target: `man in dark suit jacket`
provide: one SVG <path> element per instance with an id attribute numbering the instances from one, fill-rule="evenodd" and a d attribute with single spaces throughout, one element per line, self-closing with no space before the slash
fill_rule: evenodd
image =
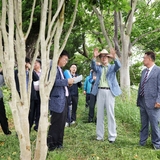
<path id="1" fill-rule="evenodd" d="M 67 113 L 67 98 L 69 95 L 68 88 L 67 88 L 68 86 L 73 84 L 74 80 L 72 79 L 74 78 L 64 79 L 63 73 L 61 67 L 63 67 L 67 64 L 69 55 L 67 51 L 63 51 L 60 56 L 58 62 L 56 78 L 52 89 L 50 94 L 49 109 L 51 113 L 51 124 L 49 127 L 48 135 L 47 140 L 48 150 L 51 151 L 55 150 L 57 148 L 62 148 L 63 146 L 63 140 L 65 124 Z"/>
<path id="2" fill-rule="evenodd" d="M 141 124 L 140 136 L 140 140 L 139 142 L 141 146 L 144 146 L 146 143 L 147 139 L 149 135 L 149 123 L 151 127 L 151 138 L 154 149 L 160 149 L 160 130 L 159 126 L 160 108 L 160 67 L 159 67 L 154 63 L 155 59 L 155 55 L 154 52 L 149 51 L 151 52 L 146 52 L 143 58 L 143 64 L 148 68 L 145 68 L 142 72 L 142 74 L 138 92 L 137 102 L 137 106 L 141 107 L 140 108 Z"/>

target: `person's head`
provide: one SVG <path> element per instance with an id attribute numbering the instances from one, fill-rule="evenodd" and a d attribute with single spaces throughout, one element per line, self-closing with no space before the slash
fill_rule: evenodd
<path id="1" fill-rule="evenodd" d="M 77 65 L 75 64 L 71 64 L 70 69 L 71 74 L 75 74 L 77 70 Z"/>
<path id="2" fill-rule="evenodd" d="M 30 69 L 30 60 L 27 56 L 25 59 L 25 67 L 27 70 Z"/>
<path id="3" fill-rule="evenodd" d="M 25 63 L 30 63 L 30 60 L 27 56 L 25 59 Z"/>
<path id="4" fill-rule="evenodd" d="M 41 60 L 37 58 L 34 64 L 34 70 L 40 70 L 41 68 Z"/>
<path id="5" fill-rule="evenodd" d="M 107 50 L 105 49 L 103 49 L 100 53 L 99 58 L 102 65 L 107 65 L 109 61 L 109 57 L 108 56 L 109 54 Z"/>
<path id="6" fill-rule="evenodd" d="M 148 68 L 152 66 L 154 64 L 155 60 L 155 53 L 151 51 L 147 51 L 149 52 L 146 52 L 143 58 L 143 62 L 144 66 L 146 66 Z"/>
<path id="7" fill-rule="evenodd" d="M 59 67 L 63 67 L 67 64 L 69 57 L 69 55 L 67 51 L 65 50 L 63 50 L 59 57 L 58 64 Z"/>

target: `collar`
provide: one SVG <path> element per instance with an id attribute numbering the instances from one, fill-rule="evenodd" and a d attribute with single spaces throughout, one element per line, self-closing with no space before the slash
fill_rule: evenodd
<path id="1" fill-rule="evenodd" d="M 106 68 L 110 65 L 107 64 L 106 66 L 104 65 L 101 66 L 105 68 Z"/>
<path id="2" fill-rule="evenodd" d="M 151 68 L 146 68 L 149 69 L 149 71 L 151 71 L 155 65 L 155 64 L 150 67 Z"/>

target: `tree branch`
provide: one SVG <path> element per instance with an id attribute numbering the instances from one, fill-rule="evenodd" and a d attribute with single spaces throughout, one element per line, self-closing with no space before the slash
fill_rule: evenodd
<path id="1" fill-rule="evenodd" d="M 79 53 L 87 58 L 90 58 L 88 56 L 88 52 L 86 47 L 86 43 L 85 36 L 83 33 L 82 38 L 83 36 L 83 42 L 82 47 L 83 45 L 83 51 L 80 49 L 78 49 L 78 51 Z"/>
<path id="2" fill-rule="evenodd" d="M 115 49 L 118 56 L 119 58 L 121 55 L 120 48 L 118 42 L 118 25 L 119 27 L 118 20 L 118 15 L 116 11 L 114 13 L 114 23 L 115 29 L 114 34 L 114 38 L 113 38 L 115 46 Z"/>
<path id="3" fill-rule="evenodd" d="M 140 40 L 147 35 L 148 35 L 152 33 L 160 31 L 160 28 L 158 28 L 156 29 L 143 34 L 135 39 L 132 43 L 132 46 L 138 41 Z"/>
<path id="4" fill-rule="evenodd" d="M 49 0 L 49 4 L 48 15 L 48 27 L 51 21 L 52 11 L 52 0 Z"/>
<path id="5" fill-rule="evenodd" d="M 32 12 L 31 13 L 29 26 L 25 36 L 25 40 L 26 40 L 30 32 L 32 26 L 33 20 L 33 16 L 36 2 L 36 0 L 34 0 L 32 8 Z"/>
<path id="6" fill-rule="evenodd" d="M 77 9 L 79 0 L 76 0 L 75 6 L 73 14 L 73 18 L 67 33 L 64 39 L 63 43 L 61 47 L 60 52 L 61 53 L 64 48 L 66 44 L 72 29 L 76 18 Z"/>
<path id="7" fill-rule="evenodd" d="M 57 8 L 56 12 L 53 17 L 52 20 L 49 25 L 47 34 L 46 43 L 48 43 L 48 41 L 49 41 L 52 30 L 54 24 L 56 19 L 58 16 L 61 10 L 64 3 L 64 0 L 61 0 L 60 4 L 58 6 L 58 10 Z"/>
<path id="8" fill-rule="evenodd" d="M 134 12 L 137 4 L 137 0 L 132 0 L 131 3 L 132 3 L 131 6 L 132 8 L 130 13 L 129 16 L 128 20 L 126 24 L 127 24 L 126 29 L 126 34 L 129 35 L 131 34 L 132 27 L 133 21 Z"/>
<path id="9" fill-rule="evenodd" d="M 119 25 L 120 29 L 121 39 L 121 41 L 124 41 L 125 36 L 124 38 L 125 35 L 124 34 L 124 25 L 122 19 L 122 13 L 120 12 L 118 12 Z"/>
<path id="10" fill-rule="evenodd" d="M 112 44 L 110 40 L 107 32 L 105 28 L 103 16 L 101 12 L 97 10 L 99 9 L 96 8 L 96 6 L 92 6 L 93 10 L 96 14 L 100 22 L 100 26 L 104 36 L 108 44 L 109 48 L 112 48 Z"/>
<path id="11" fill-rule="evenodd" d="M 7 38 L 6 23 L 6 18 L 7 10 L 6 6 L 7 6 L 6 0 L 2 0 L 2 9 L 1 24 L 0 28 L 1 27 L 0 29 L 2 34 L 4 46 L 7 46 L 4 48 L 8 50 L 9 48 L 9 46 Z M 9 52 L 5 50 L 2 52 L 0 53 L 6 52 L 7 53 Z M 2 59 L 2 56 L 1 57 Z"/>

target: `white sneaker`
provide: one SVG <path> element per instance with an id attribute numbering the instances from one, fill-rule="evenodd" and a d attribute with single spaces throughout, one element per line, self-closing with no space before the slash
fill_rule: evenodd
<path id="1" fill-rule="evenodd" d="M 67 121 L 65 124 L 65 127 L 68 127 L 69 125 L 69 123 Z"/>
<path id="2" fill-rule="evenodd" d="M 71 124 L 75 124 L 75 121 L 72 121 Z"/>
<path id="3" fill-rule="evenodd" d="M 99 141 L 104 141 L 104 139 L 102 138 L 98 138 L 97 136 L 96 140 Z"/>

